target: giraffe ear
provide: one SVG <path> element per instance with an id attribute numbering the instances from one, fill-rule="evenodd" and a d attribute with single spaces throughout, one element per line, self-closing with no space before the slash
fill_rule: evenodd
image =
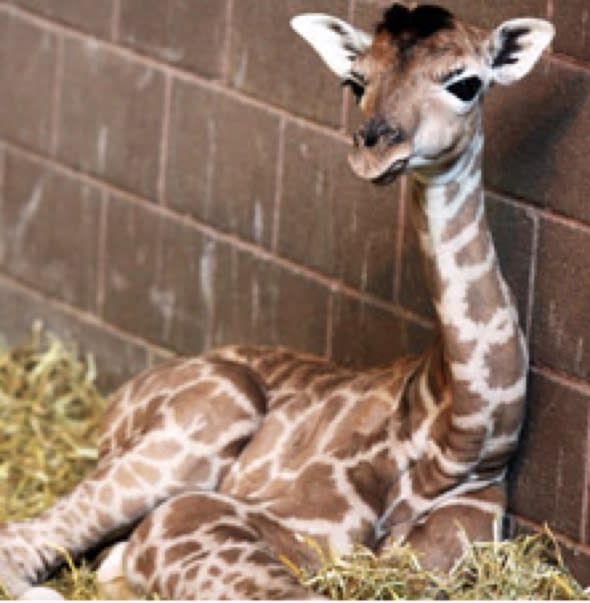
<path id="1" fill-rule="evenodd" d="M 316 51 L 332 71 L 341 78 L 348 76 L 352 64 L 358 55 L 364 53 L 371 43 L 373 37 L 360 30 L 354 28 L 346 22 L 331 16 L 321 14 L 309 13 L 294 17 L 291 21 L 291 27 L 309 43 Z"/>
<path id="2" fill-rule="evenodd" d="M 527 18 L 520 18 L 507 21 L 500 25 L 492 34 L 488 41 L 491 52 L 491 60 L 492 80 L 500 84 L 505 85 L 512 84 L 528 74 L 552 40 L 555 33 L 555 27 L 549 22 L 541 19 Z"/>

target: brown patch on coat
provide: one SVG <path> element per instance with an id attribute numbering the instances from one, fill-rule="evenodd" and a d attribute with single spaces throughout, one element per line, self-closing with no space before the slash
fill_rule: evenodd
<path id="1" fill-rule="evenodd" d="M 168 406 L 173 410 L 174 418 L 177 424 L 181 426 L 185 426 L 195 419 L 196 415 L 203 414 L 203 409 L 210 405 L 210 398 L 219 388 L 219 384 L 209 378 L 205 380 L 197 382 L 189 387 L 185 387 L 181 390 L 171 395 Z"/>
<path id="2" fill-rule="evenodd" d="M 156 567 L 156 560 L 158 552 L 157 547 L 152 545 L 145 548 L 136 555 L 134 559 L 134 567 L 135 571 L 149 580 L 153 577 Z"/>
<path id="3" fill-rule="evenodd" d="M 105 530 L 111 530 L 116 522 L 114 520 L 113 516 L 107 512 L 102 511 L 97 509 L 96 514 L 96 518 L 101 528 Z"/>
<path id="4" fill-rule="evenodd" d="M 384 509 L 386 497 L 392 482 L 398 472 L 395 464 L 386 453 L 382 453 L 370 462 L 363 461 L 348 469 L 346 473 L 349 481 L 363 501 L 374 511 L 376 515 L 381 515 Z"/>
<path id="5" fill-rule="evenodd" d="M 486 356 L 485 361 L 489 369 L 488 385 L 493 388 L 503 388 L 510 387 L 520 379 L 526 370 L 525 360 L 522 350 L 520 341 L 517 337 L 516 331 L 510 339 L 502 344 L 496 344 L 491 346 Z"/>
<path id="6" fill-rule="evenodd" d="M 131 520 L 136 519 L 138 514 L 146 510 L 146 501 L 144 496 L 140 495 L 128 496 L 123 498 L 121 505 L 121 509 L 125 517 Z"/>
<path id="7" fill-rule="evenodd" d="M 312 387 L 315 380 L 320 379 L 325 376 L 333 374 L 334 368 L 330 364 L 307 361 L 301 363 L 301 365 L 294 370 L 289 379 L 285 381 L 284 385 L 295 389 L 302 390 Z"/>
<path id="8" fill-rule="evenodd" d="M 281 410 L 287 418 L 295 420 L 312 405 L 315 401 L 308 392 L 295 390 L 287 393 L 275 402 L 273 400 L 273 410 L 277 410 L 280 406 L 284 407 Z"/>
<path id="9" fill-rule="evenodd" d="M 196 493 L 192 494 L 182 494 L 173 499 L 167 504 L 164 524 L 163 539 L 173 539 L 196 530 L 203 526 L 212 525 L 222 517 L 232 517 L 235 513 L 234 507 L 227 502 L 211 496 L 205 493 Z"/>
<path id="10" fill-rule="evenodd" d="M 98 499 L 100 503 L 106 506 L 110 506 L 113 501 L 113 497 L 114 493 L 113 488 L 108 482 L 98 489 Z"/>
<path id="11" fill-rule="evenodd" d="M 270 563 L 274 563 L 276 561 L 275 558 L 268 553 L 260 550 L 255 550 L 247 556 L 247 561 L 265 567 Z"/>
<path id="12" fill-rule="evenodd" d="M 492 415 L 493 427 L 493 436 L 511 436 L 518 432 L 523 421 L 525 411 L 523 407 L 522 400 L 517 401 L 500 405 L 494 411 Z"/>
<path id="13" fill-rule="evenodd" d="M 252 438 L 252 434 L 247 436 L 239 437 L 234 440 L 230 442 L 221 450 L 219 454 L 220 458 L 227 459 L 236 459 L 251 440 Z"/>
<path id="14" fill-rule="evenodd" d="M 158 467 L 149 464 L 139 459 L 134 459 L 132 462 L 132 470 L 134 474 L 140 476 L 141 480 L 147 481 L 149 483 L 156 483 L 160 479 L 161 475 L 160 469 Z"/>
<path id="15" fill-rule="evenodd" d="M 314 415 L 304 422 L 299 422 L 294 428 L 281 450 L 280 463 L 282 468 L 295 470 L 303 465 L 305 461 L 319 452 L 318 446 L 322 437 L 336 419 L 347 401 L 341 396 L 332 396 L 320 405 Z"/>
<path id="16" fill-rule="evenodd" d="M 250 512 L 247 519 L 248 524 L 254 526 L 261 536 L 261 540 L 268 549 L 269 555 L 277 555 L 282 554 L 301 567 L 309 567 L 316 566 L 320 561 L 315 551 L 307 544 L 295 538 L 294 534 L 279 521 L 270 517 L 266 513 Z M 267 574 L 272 577 L 284 577 L 286 570 L 282 564 L 267 565 Z M 318 543 L 322 544 L 321 539 L 317 538 Z"/>
<path id="17" fill-rule="evenodd" d="M 166 549 L 164 556 L 164 565 L 166 566 L 170 565 L 195 553 L 200 553 L 202 550 L 202 546 L 194 538 L 193 540 L 182 542 L 178 544 L 175 544 Z"/>
<path id="18" fill-rule="evenodd" d="M 227 361 L 217 361 L 215 364 L 218 376 L 231 383 L 232 387 L 239 392 L 251 403 L 256 414 L 264 414 L 267 410 L 267 401 L 265 384 L 259 375 L 247 366 L 226 360 Z"/>
<path id="19" fill-rule="evenodd" d="M 249 578 L 243 578 L 234 583 L 234 590 L 242 595 L 247 599 L 258 598 L 256 595 L 264 594 L 264 588 L 261 589 L 258 585 L 253 579 Z"/>
<path id="20" fill-rule="evenodd" d="M 218 555 L 220 559 L 221 559 L 230 565 L 234 565 L 240 558 L 242 553 L 242 548 L 230 547 L 232 548 L 224 548 L 219 551 Z M 226 579 L 229 579 L 229 576 L 226 576 Z"/>
<path id="21" fill-rule="evenodd" d="M 327 374 L 317 377 L 313 382 L 312 387 L 312 391 L 315 396 L 320 399 L 324 399 L 350 384 L 351 380 L 354 379 L 354 373 L 346 371 L 341 371 L 336 374 Z"/>
<path id="22" fill-rule="evenodd" d="M 164 586 L 163 592 L 172 598 L 176 598 L 175 595 L 180 579 L 180 575 L 178 573 L 169 576 L 166 580 Z"/>
<path id="23" fill-rule="evenodd" d="M 269 477 L 271 468 L 271 459 L 260 466 L 250 470 L 247 465 L 241 466 L 238 472 L 229 471 L 219 487 L 220 492 L 227 493 L 239 498 L 247 497 L 251 492 L 263 490 L 265 496 L 271 497 L 279 490 L 283 488 L 283 481 L 277 480 L 270 481 Z"/>
<path id="24" fill-rule="evenodd" d="M 161 439 L 152 441 L 141 448 L 142 455 L 148 458 L 158 461 L 170 460 L 174 456 L 180 451 L 182 447 L 180 443 L 175 440 L 167 438 L 163 438 Z"/>
<path id="25" fill-rule="evenodd" d="M 282 367 L 285 363 L 294 360 L 294 352 L 280 348 L 264 355 L 256 364 L 256 370 L 267 384 L 270 377 L 278 368 Z"/>
<path id="26" fill-rule="evenodd" d="M 362 433 L 356 430 L 350 432 L 346 430 L 342 433 L 338 433 L 329 444 L 326 449 L 329 454 L 335 458 L 340 460 L 351 459 L 358 455 L 369 451 L 378 444 L 387 442 L 390 438 L 391 432 L 391 417 L 385 416 L 383 420 L 383 424 L 378 428 L 369 433 Z M 354 428 L 354 422 L 350 427 Z"/>
<path id="27" fill-rule="evenodd" d="M 174 466 L 174 475 L 179 482 L 184 484 L 199 485 L 203 486 L 208 483 L 211 473 L 211 463 L 207 458 L 203 458 L 199 455 L 186 455 L 182 461 Z"/>
<path id="28" fill-rule="evenodd" d="M 215 538 L 220 543 L 234 542 L 237 543 L 253 543 L 259 541 L 259 534 L 249 526 L 245 525 L 239 525 L 235 523 L 227 523 L 222 520 L 218 520 L 215 524 L 209 527 L 206 532 Z"/>
<path id="29" fill-rule="evenodd" d="M 162 424 L 162 416 L 158 417 L 157 414 L 163 404 L 168 398 L 168 394 L 158 394 L 151 397 L 141 405 L 135 408 L 131 420 L 131 433 L 144 433 L 151 429 L 155 429 Z"/>
<path id="30" fill-rule="evenodd" d="M 470 284 L 466 294 L 467 310 L 468 316 L 473 320 L 485 324 L 489 323 L 499 308 L 506 306 L 507 301 L 500 292 L 499 285 L 501 276 L 497 266 L 492 266 L 490 270 L 476 281 Z"/>
<path id="31" fill-rule="evenodd" d="M 464 202 L 463 206 L 456 216 L 451 219 L 446 225 L 441 238 L 442 242 L 445 243 L 453 239 L 457 236 L 469 225 L 475 222 L 477 215 L 480 210 L 481 204 L 480 200 L 477 196 L 473 196 Z M 455 192 L 449 191 L 448 196 L 449 199 L 454 199 L 459 190 L 459 184 L 450 184 L 449 189 L 457 189 Z M 480 220 L 481 227 L 481 220 L 485 220 L 485 214 Z"/>
<path id="32" fill-rule="evenodd" d="M 481 450 L 487 436 L 487 425 L 465 429 L 460 429 L 450 421 L 447 431 L 444 435 L 444 451 L 453 460 L 466 463 L 472 462 L 478 459 Z"/>
<path id="33" fill-rule="evenodd" d="M 308 466 L 295 478 L 286 492 L 284 497 L 272 503 L 270 507 L 275 514 L 284 517 L 294 517 L 302 519 L 324 519 L 336 522 L 342 521 L 346 513 L 350 509 L 350 504 L 338 490 L 334 479 L 332 465 L 316 462 Z"/>

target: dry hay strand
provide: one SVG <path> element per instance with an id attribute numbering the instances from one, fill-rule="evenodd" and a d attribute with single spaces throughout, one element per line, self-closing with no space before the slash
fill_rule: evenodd
<path id="1" fill-rule="evenodd" d="M 95 386 L 96 371 L 91 357 L 80 359 L 75 346 L 68 346 L 36 325 L 27 343 L 11 349 L 0 349 L 0 521 L 23 519 L 37 515 L 81 480 L 96 463 L 98 424 L 107 402 Z M 307 587 L 333 599 L 588 599 L 587 594 L 564 566 L 557 542 L 549 530 L 541 533 L 521 536 L 511 541 L 465 544 L 465 554 L 448 574 L 426 571 L 421 566 L 419 556 L 407 546 L 390 547 L 378 557 L 370 550 L 357 545 L 349 554 L 339 555 L 331 550 L 325 551 L 309 538 L 307 542 L 318 554 L 321 561 L 319 570 L 305 571 L 282 556 L 283 561 Z M 56 545 L 64 560 L 63 567 L 46 585 L 56 589 L 69 599 L 84 600 L 101 598 L 94 571 L 85 561 L 75 566 L 68 552 Z M 0 599 L 10 599 L 9 594 L 0 586 Z"/>
<path id="2" fill-rule="evenodd" d="M 98 424 L 107 402 L 95 386 L 96 371 L 92 357 L 80 358 L 74 345 L 68 346 L 36 324 L 33 328 L 28 341 L 11 349 L 0 348 L 0 521 L 18 520 L 35 516 L 50 506 L 58 498 L 72 489 L 96 463 Z M 77 569 L 67 553 L 63 551 L 65 567 L 50 583 L 69 598 L 92 598 L 97 594 L 92 572 L 83 564 Z M 0 595 L 9 596 L 0 589 Z"/>
<path id="3" fill-rule="evenodd" d="M 519 536 L 512 540 L 472 543 L 464 536 L 464 554 L 448 573 L 429 571 L 422 568 L 418 554 L 407 546 L 401 545 L 388 547 L 378 556 L 366 547 L 358 546 L 349 554 L 339 555 L 331 551 L 321 551 L 321 569 L 307 572 L 287 562 L 302 583 L 323 595 L 336 600 L 365 600 L 369 599 L 388 600 L 408 599 L 465 600 L 504 600 L 525 599 L 548 600 L 574 600 L 589 599 L 588 594 L 564 565 L 558 544 L 549 527 L 538 533 Z M 317 543 L 313 548 L 318 551 Z"/>

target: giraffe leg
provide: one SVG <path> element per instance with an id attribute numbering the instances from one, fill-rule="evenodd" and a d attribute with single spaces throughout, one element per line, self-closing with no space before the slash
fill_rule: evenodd
<path id="1" fill-rule="evenodd" d="M 296 541 L 291 535 L 286 536 L 275 522 L 253 506 L 218 493 L 189 492 L 179 495 L 164 503 L 144 519 L 121 550 L 115 554 L 116 559 L 107 559 L 99 571 L 99 576 L 110 577 L 125 574 L 129 592 L 148 594 L 156 593 L 163 599 L 296 599 L 322 598 L 303 587 L 292 573 L 277 557 L 279 542 L 269 543 L 265 533 L 273 524 L 273 539 L 280 539 L 287 548 L 289 540 Z M 109 564 L 117 568 L 114 572 L 105 566 Z"/>
<path id="2" fill-rule="evenodd" d="M 58 546 L 75 556 L 102 542 L 115 531 L 129 527 L 162 501 L 188 488 L 214 489 L 227 472 L 242 448 L 258 427 L 264 407 L 263 393 L 255 383 L 235 366 L 201 365 L 191 371 L 177 363 L 168 368 L 178 374 L 177 384 L 166 371 L 143 375 L 117 395 L 108 413 L 98 466 L 71 492 L 38 517 L 27 521 L 0 524 L 0 582 L 14 596 L 20 596 L 57 566 L 63 559 Z M 142 401 L 139 396 L 146 386 L 146 377 L 149 388 Z"/>
<path id="3" fill-rule="evenodd" d="M 464 552 L 465 536 L 469 542 L 488 541 L 498 537 L 505 508 L 505 496 L 504 487 L 500 485 L 493 485 L 482 490 L 453 497 L 443 502 L 428 514 L 424 522 L 414 526 L 406 539 L 407 543 L 420 554 L 420 561 L 425 569 L 438 569 L 447 572 Z"/>

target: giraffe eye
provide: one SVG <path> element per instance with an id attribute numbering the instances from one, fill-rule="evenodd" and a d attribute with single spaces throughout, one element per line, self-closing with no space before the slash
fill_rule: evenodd
<path id="1" fill-rule="evenodd" d="M 462 78 L 447 86 L 446 89 L 462 101 L 467 102 L 472 101 L 480 91 L 482 86 L 482 80 L 476 76 L 469 76 L 471 77 Z"/>
<path id="2" fill-rule="evenodd" d="M 353 95 L 357 104 L 360 103 L 365 91 L 365 85 L 359 82 L 358 80 L 350 78 L 346 78 L 346 79 L 342 81 L 342 86 L 350 88 Z"/>

